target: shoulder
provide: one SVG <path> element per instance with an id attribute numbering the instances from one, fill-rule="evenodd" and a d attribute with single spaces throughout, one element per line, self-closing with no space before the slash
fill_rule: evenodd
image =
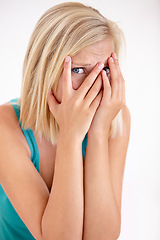
<path id="1" fill-rule="evenodd" d="M 18 120 L 14 110 L 11 104 L 9 103 L 5 103 L 7 104 L 0 105 L 0 157 L 0 162 L 3 158 L 3 155 L 5 155 L 5 152 L 10 151 L 10 152 L 14 151 L 14 147 L 15 145 L 24 152 L 26 152 L 29 157 L 30 155 L 30 150 L 24 136 Z"/>
<path id="2" fill-rule="evenodd" d="M 0 134 L 1 136 L 3 132 L 7 129 L 8 131 L 10 130 L 14 130 L 16 126 L 16 129 L 18 129 L 19 123 L 14 110 L 11 104 L 9 102 L 7 103 L 6 103 L 2 105 L 0 105 L 0 126 L 1 134 Z"/>
<path id="3" fill-rule="evenodd" d="M 7 127 L 8 126 L 14 122 L 15 122 L 16 119 L 15 118 L 16 116 L 14 114 L 14 110 L 10 103 L 6 103 L 2 105 L 0 105 L 0 124 L 1 130 L 3 125 L 3 127 L 5 126 Z M 18 119 L 17 120 L 18 122 Z"/>

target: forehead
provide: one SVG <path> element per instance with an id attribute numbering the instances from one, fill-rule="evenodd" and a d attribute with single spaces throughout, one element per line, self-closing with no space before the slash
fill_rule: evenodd
<path id="1" fill-rule="evenodd" d="M 91 45 L 86 47 L 83 49 L 77 54 L 73 57 L 72 58 L 72 62 L 78 63 L 79 62 L 85 64 L 95 64 L 100 61 L 103 62 L 105 62 L 106 61 L 109 56 L 110 58 L 111 53 L 114 52 L 114 43 L 112 39 L 110 38 L 106 38 L 108 39 L 103 40 Z"/>

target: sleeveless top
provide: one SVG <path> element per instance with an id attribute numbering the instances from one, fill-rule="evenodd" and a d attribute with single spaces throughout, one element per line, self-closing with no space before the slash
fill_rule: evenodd
<path id="1" fill-rule="evenodd" d="M 21 219 L 12 205 L 10 201 L 4 191 L 1 185 L 0 186 L 0 240 L 35 240 L 35 239 Z M 31 158 L 30 158 L 40 175 L 40 165 L 39 152 L 37 144 L 32 130 L 30 129 L 26 129 L 22 128 L 21 123 L 19 123 L 21 127 L 23 133 L 28 143 L 31 153 Z M 16 103 L 18 99 L 14 99 L 10 101 L 13 107 L 15 112 L 18 119 L 19 121 L 20 113 L 20 108 Z M 82 143 L 82 147 L 83 163 L 84 165 L 84 159 L 86 150 L 88 135 L 87 137 L 87 133 Z"/>

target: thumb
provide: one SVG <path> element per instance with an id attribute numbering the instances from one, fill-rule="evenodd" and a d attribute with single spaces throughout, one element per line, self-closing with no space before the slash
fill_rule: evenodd
<path id="1" fill-rule="evenodd" d="M 47 100 L 49 108 L 49 110 L 50 110 L 54 117 L 56 117 L 57 107 L 59 104 L 56 99 L 54 95 L 53 94 L 52 90 L 50 89 L 48 93 L 48 97 Z"/>

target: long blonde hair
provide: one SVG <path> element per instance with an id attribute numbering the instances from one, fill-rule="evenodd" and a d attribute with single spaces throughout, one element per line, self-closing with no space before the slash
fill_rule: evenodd
<path id="1" fill-rule="evenodd" d="M 110 37 L 113 39 L 117 56 L 119 56 L 120 48 L 123 38 L 123 34 L 117 24 L 107 19 L 99 13 L 96 9 L 89 7 L 77 2 L 67 2 L 54 6 L 46 11 L 39 20 L 32 34 L 28 47 L 24 61 L 23 70 L 23 76 L 21 96 L 19 101 L 20 107 L 20 119 L 23 127 L 33 129 L 42 136 L 43 135 L 53 143 L 56 143 L 59 130 L 58 125 L 54 117 L 49 110 L 47 102 L 47 97 L 49 89 L 52 88 L 54 94 L 57 88 L 58 82 L 63 69 L 64 58 L 68 55 L 72 57 L 87 46 Z M 110 133 L 112 137 L 122 128 L 122 115 L 120 111 L 113 121 L 111 125 Z"/>

